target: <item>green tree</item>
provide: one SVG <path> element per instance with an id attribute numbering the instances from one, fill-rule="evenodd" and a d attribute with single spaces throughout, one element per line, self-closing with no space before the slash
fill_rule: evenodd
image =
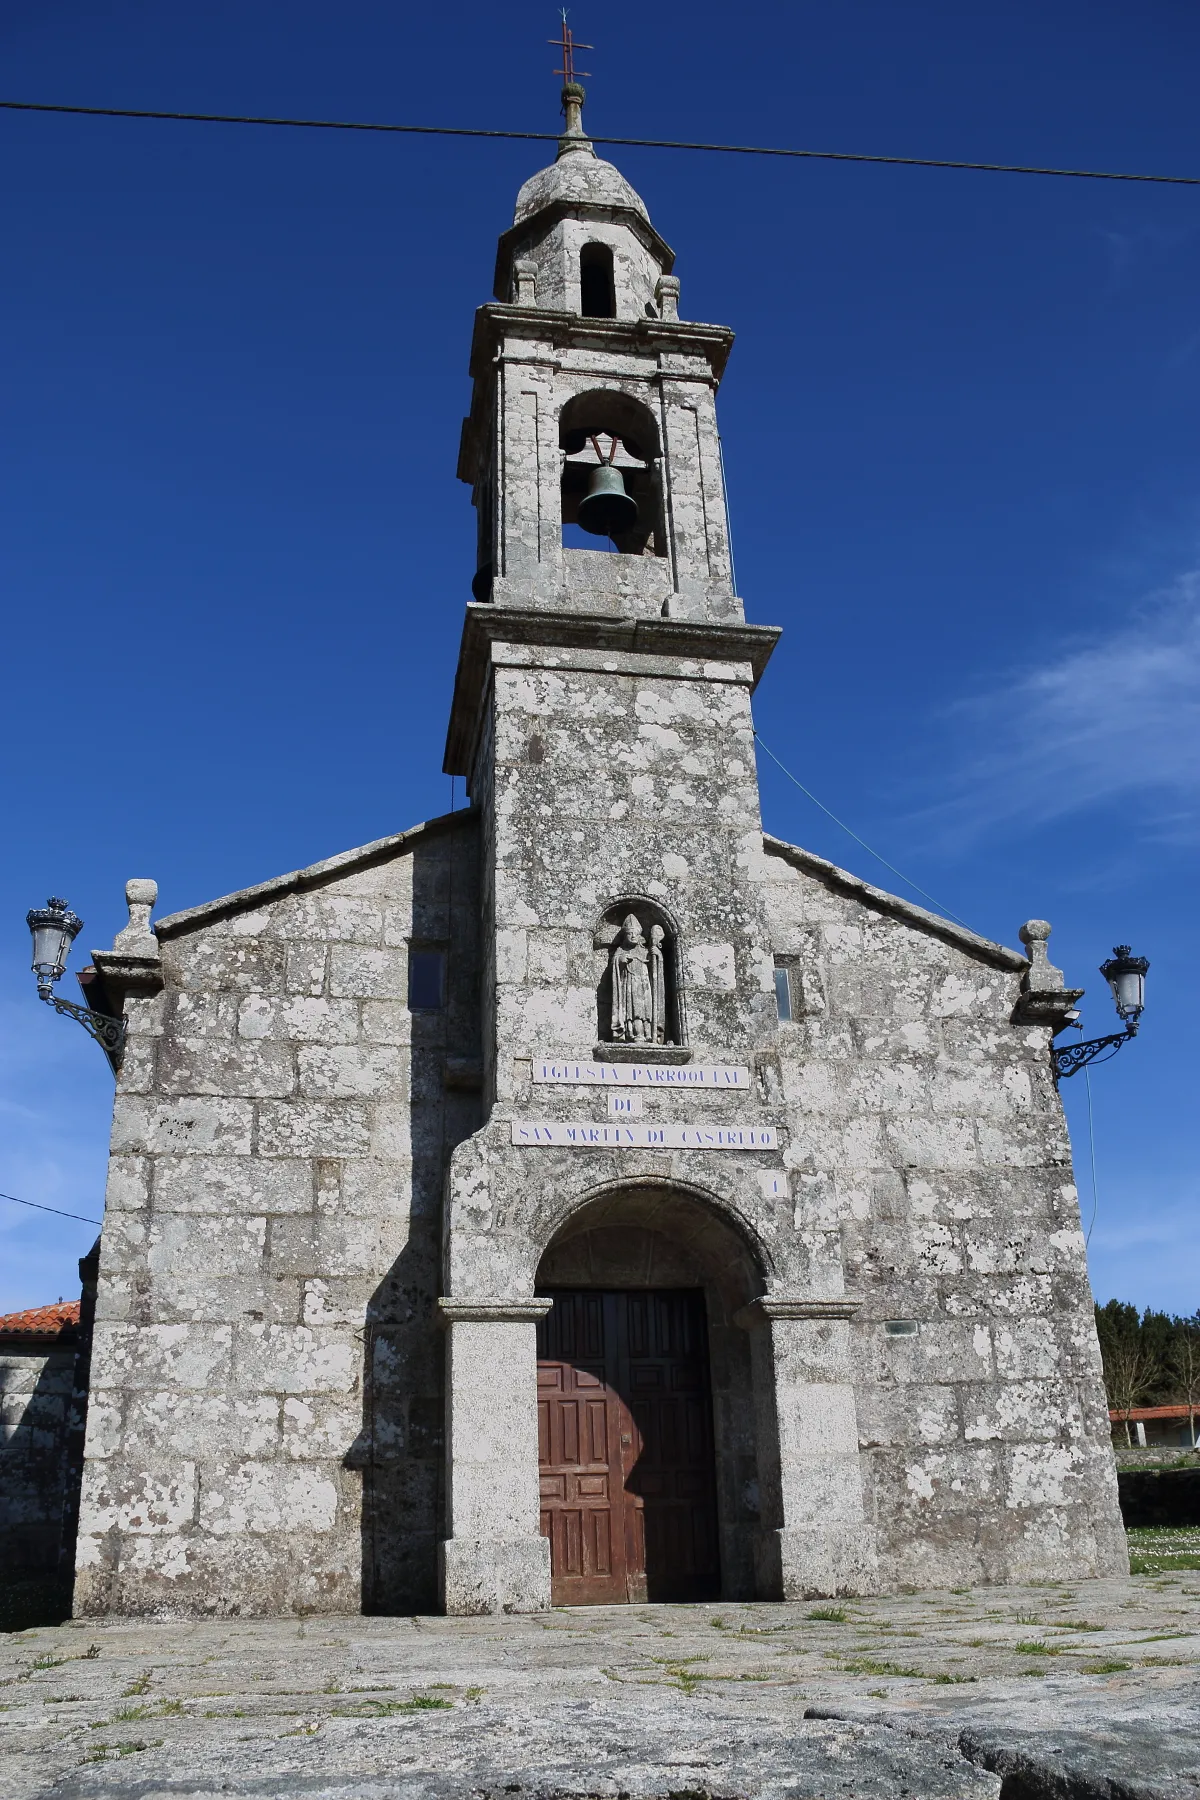
<path id="1" fill-rule="evenodd" d="M 1124 1414 L 1125 1443 L 1132 1446 L 1129 1413 L 1153 1391 L 1162 1374 L 1161 1352 L 1162 1334 L 1154 1323 L 1148 1329 L 1135 1306 L 1112 1299 L 1104 1307 L 1096 1306 L 1096 1321 L 1103 1365 L 1104 1378 L 1110 1409 Z"/>
<path id="2" fill-rule="evenodd" d="M 1200 1408 L 1200 1312 L 1187 1317 L 1175 1318 L 1168 1360 L 1168 1369 L 1178 1397 L 1188 1408 L 1189 1441 L 1192 1447 L 1196 1447 L 1196 1415 Z"/>

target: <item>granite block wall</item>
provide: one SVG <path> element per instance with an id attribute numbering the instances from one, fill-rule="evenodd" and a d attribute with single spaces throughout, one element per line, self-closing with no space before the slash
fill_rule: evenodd
<path id="1" fill-rule="evenodd" d="M 116 1102 L 99 1291 L 78 1560 L 77 1611 L 159 1613 L 417 1610 L 433 1605 L 440 1508 L 441 1343 L 432 1318 L 438 1283 L 440 1201 L 445 1155 L 478 1121 L 478 953 L 475 819 L 465 813 L 368 853 L 159 924 L 164 991 L 126 1003 L 131 1035 Z M 431 1011 L 409 1010 L 407 961 L 413 948 L 448 952 L 446 1005 Z"/>
<path id="2" fill-rule="evenodd" d="M 790 971 L 794 1018 L 778 1027 L 779 1059 L 789 1124 L 788 1167 L 797 1237 L 815 1282 L 833 1265 L 862 1305 L 853 1326 L 859 1432 L 883 1579 L 890 1585 L 951 1585 L 1126 1572 L 1107 1415 L 1069 1142 L 1049 1062 L 1047 1026 L 1013 1024 L 1018 987 L 1011 953 L 994 954 L 866 900 L 865 889 L 812 858 L 769 840 L 765 869 L 776 960 Z"/>
<path id="3" fill-rule="evenodd" d="M 0 1582 L 8 1583 L 58 1575 L 69 1471 L 68 1442 L 71 1431 L 76 1348 L 73 1341 L 61 1347 L 33 1348 L 0 1345 Z"/>

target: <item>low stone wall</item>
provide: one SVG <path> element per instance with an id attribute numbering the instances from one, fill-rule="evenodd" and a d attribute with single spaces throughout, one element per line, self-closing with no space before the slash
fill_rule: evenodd
<path id="1" fill-rule="evenodd" d="M 58 1572 L 66 1489 L 76 1348 L 74 1340 L 62 1347 L 0 1348 L 0 1581 L 13 1582 L 54 1575 Z"/>
<path id="2" fill-rule="evenodd" d="M 1125 1528 L 1200 1526 L 1200 1469 L 1158 1470 L 1144 1469 L 1118 1469 L 1119 1499 Z"/>

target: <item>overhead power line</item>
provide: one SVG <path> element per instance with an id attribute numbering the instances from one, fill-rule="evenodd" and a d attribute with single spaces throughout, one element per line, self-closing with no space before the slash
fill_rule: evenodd
<path id="1" fill-rule="evenodd" d="M 89 1223 L 95 1225 L 100 1225 L 102 1221 L 83 1215 L 79 1215 L 9 1195 L 0 1193 L 0 1199 L 7 1200 L 20 1205 Z"/>
<path id="2" fill-rule="evenodd" d="M 589 142 L 610 146 L 639 147 L 786 158 L 1018 174 L 1078 179 L 1200 186 L 1200 176 L 1154 174 L 906 156 L 597 135 L 589 132 Z M 303 129 L 557 142 L 559 133 L 353 121 L 85 106 L 0 100 L 0 109 L 19 111 L 99 117 L 270 126 Z"/>

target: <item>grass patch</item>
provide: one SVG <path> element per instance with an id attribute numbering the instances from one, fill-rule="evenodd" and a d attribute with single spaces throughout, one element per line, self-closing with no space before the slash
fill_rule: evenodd
<path id="1" fill-rule="evenodd" d="M 162 1740 L 145 1741 L 141 1740 L 129 1740 L 112 1744 L 98 1743 L 83 1761 L 90 1763 L 115 1760 L 153 1748 L 161 1746 Z"/>
<path id="2" fill-rule="evenodd" d="M 1085 1665 L 1082 1672 L 1093 1675 L 1102 1675 L 1129 1670 L 1133 1666 L 1129 1661 L 1113 1660 L 1105 1660 Z"/>
<path id="3" fill-rule="evenodd" d="M 365 1700 L 332 1710 L 332 1716 L 341 1717 L 376 1718 L 432 1710 L 452 1710 L 453 1703 L 438 1696 L 418 1694 L 405 1701 Z"/>
<path id="4" fill-rule="evenodd" d="M 1041 1640 L 1023 1640 L 1017 1642 L 1014 1647 L 1015 1651 L 1020 1654 L 1031 1655 L 1054 1656 L 1061 1654 L 1061 1646 L 1052 1646 Z"/>
<path id="5" fill-rule="evenodd" d="M 866 1658 L 857 1658 L 836 1663 L 837 1672 L 869 1676 L 886 1676 L 902 1678 L 930 1679 L 923 1671 L 892 1662 Z"/>
<path id="6" fill-rule="evenodd" d="M 123 1692 L 121 1697 L 126 1698 L 134 1697 L 146 1693 L 151 1684 L 151 1672 L 147 1670 L 133 1681 Z"/>
<path id="7" fill-rule="evenodd" d="M 182 1700 L 176 1699 L 156 1702 L 141 1706 L 128 1707 L 118 1710 L 109 1719 L 92 1722 L 89 1728 L 94 1730 L 121 1723 L 137 1722 L 165 1717 L 182 1715 L 184 1710 Z"/>
<path id="8" fill-rule="evenodd" d="M 1200 1570 L 1200 1527 L 1147 1527 L 1129 1529 L 1126 1534 L 1129 1547 L 1131 1573 L 1139 1575 L 1157 1575 L 1167 1571 Z"/>
<path id="9" fill-rule="evenodd" d="M 1079 1620 L 1070 1620 L 1054 1623 L 1053 1628 L 1060 1631 L 1089 1632 L 1102 1632 L 1108 1628 L 1103 1624 Z"/>
<path id="10" fill-rule="evenodd" d="M 847 1623 L 850 1616 L 844 1608 L 833 1606 L 816 1608 L 809 1611 L 806 1616 L 809 1620 L 836 1623 Z"/>

